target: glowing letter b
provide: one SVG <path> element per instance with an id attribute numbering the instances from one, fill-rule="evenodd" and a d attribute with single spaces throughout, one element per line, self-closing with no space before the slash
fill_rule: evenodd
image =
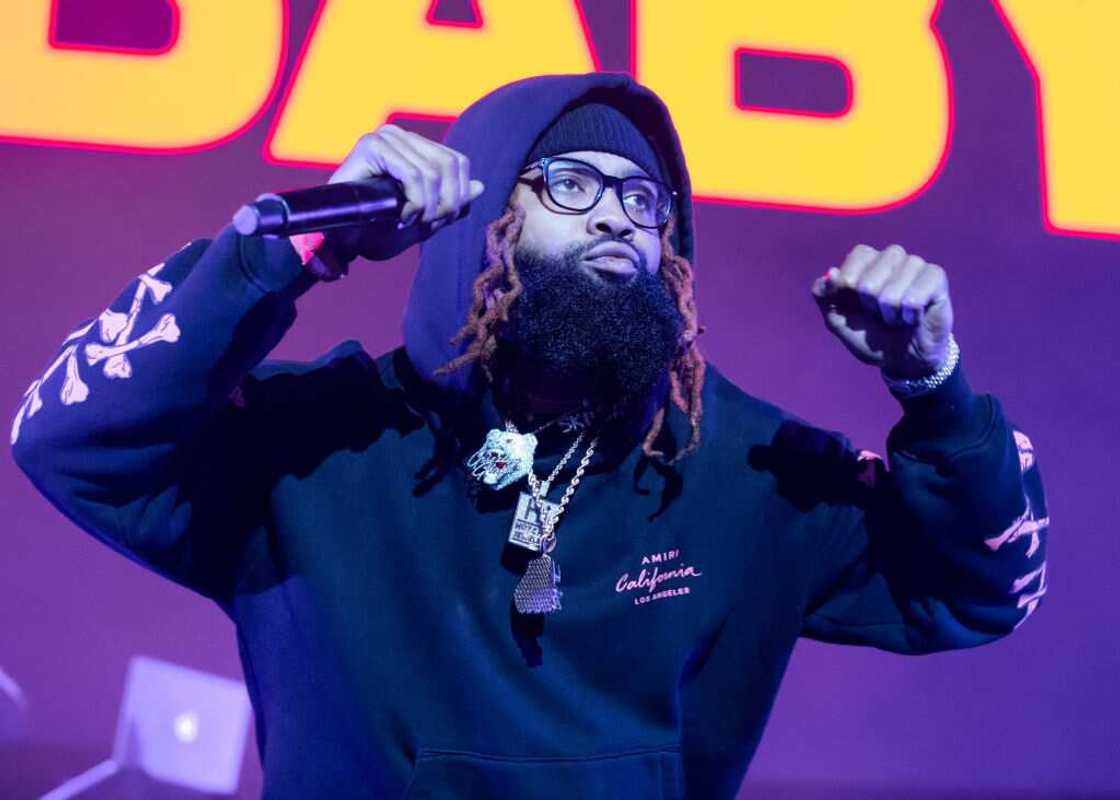
<path id="1" fill-rule="evenodd" d="M 689 162 L 696 194 L 714 199 L 842 210 L 870 210 L 900 203 L 920 192 L 936 174 L 947 150 L 951 115 L 946 62 L 930 22 L 937 0 L 894 0 L 866 3 L 826 0 L 784 0 L 780 2 L 693 3 L 647 0 L 635 4 L 637 39 L 636 77 L 661 95 L 672 112 Z M 739 108 L 735 95 L 735 53 L 739 48 L 823 57 L 842 62 L 852 76 L 852 103 L 846 113 L 833 117 L 777 113 Z"/>

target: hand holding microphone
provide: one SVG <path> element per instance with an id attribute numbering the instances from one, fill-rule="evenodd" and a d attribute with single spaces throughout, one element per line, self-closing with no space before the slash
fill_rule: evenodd
<path id="1" fill-rule="evenodd" d="M 481 181 L 470 179 L 468 157 L 441 144 L 388 123 L 361 137 L 325 186 L 274 195 L 262 195 L 256 203 L 243 207 L 234 217 L 234 226 L 244 234 L 274 233 L 285 235 L 321 229 L 339 258 L 347 261 L 358 255 L 371 260 L 386 260 L 432 235 L 436 230 L 464 215 L 469 204 L 485 189 Z"/>

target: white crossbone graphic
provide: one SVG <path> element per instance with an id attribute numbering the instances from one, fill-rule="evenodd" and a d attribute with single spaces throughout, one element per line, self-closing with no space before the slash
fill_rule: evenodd
<path id="1" fill-rule="evenodd" d="M 1025 511 L 1011 523 L 1000 535 L 984 540 L 992 551 L 998 550 L 1005 544 L 1014 542 L 1025 536 L 1030 536 L 1030 542 L 1026 554 L 1028 558 L 1034 555 L 1041 543 L 1040 535 L 1049 525 L 1049 517 L 1036 518 L 1030 498 L 1024 495 Z M 1033 467 L 1035 462 L 1033 445 L 1028 437 L 1020 431 L 1012 430 L 1013 436 L 1017 448 L 1021 475 Z"/>
<path id="2" fill-rule="evenodd" d="M 179 337 L 179 330 L 175 323 L 173 315 L 163 315 L 153 330 L 133 342 L 128 341 L 142 306 L 145 295 L 150 294 L 154 304 L 160 304 L 172 288 L 171 284 L 153 277 L 164 267 L 162 262 L 140 276 L 128 314 L 107 311 L 101 315 L 99 330 L 102 341 L 114 344 L 116 348 L 106 348 L 91 343 L 85 347 L 87 361 L 91 366 L 104 359 L 103 373 L 109 378 L 129 378 L 132 372 L 131 364 L 126 354 L 128 350 L 134 349 L 159 341 L 175 342 Z M 151 334 L 157 329 L 162 332 L 157 337 Z"/>
<path id="3" fill-rule="evenodd" d="M 17 442 L 24 421 L 34 416 L 43 405 L 40 389 L 43 385 L 60 366 L 65 365 L 65 377 L 58 397 L 64 406 L 84 402 L 89 394 L 89 387 L 81 378 L 77 354 L 80 344 L 77 340 L 84 336 L 96 323 L 99 336 L 105 344 L 89 343 L 84 346 L 85 359 L 91 367 L 104 360 L 103 372 L 107 378 L 129 378 L 132 373 L 132 366 L 126 354 L 130 351 L 148 346 L 157 342 L 177 342 L 181 333 L 173 314 L 163 314 L 153 328 L 134 340 L 129 340 L 145 296 L 151 296 L 153 304 L 161 303 L 173 288 L 171 284 L 155 277 L 165 265 L 161 263 L 138 276 L 138 282 L 128 313 L 104 310 L 97 319 L 70 333 L 64 340 L 64 348 L 39 379 L 33 381 L 26 391 L 12 425 L 10 440 L 13 445 Z"/>
<path id="4" fill-rule="evenodd" d="M 1044 561 L 1040 567 L 1016 579 L 1013 583 L 1010 594 L 1024 592 L 1018 596 L 1017 608 L 1027 608 L 1024 615 L 1014 627 L 1018 628 L 1035 611 L 1041 598 L 1047 592 L 1046 581 L 1046 562 Z M 1038 578 L 1038 588 L 1034 593 L 1023 591 L 1027 586 Z"/>
<path id="5" fill-rule="evenodd" d="M 1019 457 L 1021 473 L 1025 473 L 1035 462 L 1033 445 L 1028 437 L 1020 431 L 1013 429 L 1012 434 L 1017 447 Z"/>
<path id="6" fill-rule="evenodd" d="M 66 405 L 84 401 L 88 395 L 88 386 L 81 380 L 75 355 L 78 346 L 75 342 L 66 346 L 51 364 L 40 378 L 32 382 L 25 392 L 24 397 L 13 422 L 10 439 L 12 444 L 16 444 L 24 419 L 33 416 L 43 405 L 40 390 L 42 385 L 64 362 L 66 377 L 60 392 L 60 400 Z M 70 333 L 63 342 L 65 344 L 79 338 L 89 331 L 95 323 L 91 322 L 86 325 Z"/>
<path id="7" fill-rule="evenodd" d="M 103 371 L 108 378 L 127 378 L 131 376 L 131 365 L 125 354 L 129 351 L 147 346 L 157 342 L 176 342 L 181 335 L 173 314 L 168 313 L 163 315 L 152 329 L 137 339 L 110 346 L 104 346 L 94 343 L 86 344 L 85 351 L 87 363 L 92 366 L 103 360 L 106 361 Z"/>
<path id="8" fill-rule="evenodd" d="M 1049 516 L 1037 518 L 1029 496 L 1024 498 L 1026 503 L 1025 511 L 1011 523 L 1000 535 L 984 540 L 992 551 L 996 551 L 1006 544 L 1014 542 L 1021 538 L 1030 536 L 1030 543 L 1025 554 L 1028 559 L 1037 552 L 1041 544 L 1041 533 L 1048 528 L 1050 521 Z M 1026 608 L 1026 612 L 1016 625 L 1016 628 L 1024 622 L 1036 608 L 1041 598 L 1046 592 L 1046 561 L 1040 566 L 1015 579 L 1012 583 L 1009 594 L 1018 594 L 1017 608 Z M 1013 430 L 1013 437 L 1017 447 L 1021 474 L 1025 473 L 1035 465 L 1034 446 L 1028 437 L 1018 430 Z M 1036 591 L 1030 593 L 1025 589 L 1037 579 L 1038 583 Z"/>
<path id="9" fill-rule="evenodd" d="M 1027 558 L 1033 556 L 1040 546 L 1040 533 L 1049 526 L 1049 516 L 1036 520 L 1028 498 L 1026 510 L 999 536 L 984 540 L 986 544 L 993 550 L 997 550 L 1004 544 L 1015 541 L 1024 536 L 1031 536 L 1031 541 L 1026 553 Z"/>

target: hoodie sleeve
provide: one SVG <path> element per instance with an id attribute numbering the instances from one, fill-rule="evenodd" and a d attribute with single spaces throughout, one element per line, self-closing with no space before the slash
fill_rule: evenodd
<path id="1" fill-rule="evenodd" d="M 141 274 L 103 311 L 68 334 L 44 373 L 29 385 L 16 412 L 10 433 L 14 459 L 40 492 L 71 520 L 111 547 L 153 570 L 215 599 L 226 594 L 238 543 L 224 540 L 225 520 L 236 516 L 251 470 L 243 470 L 251 424 L 235 417 L 240 381 L 278 342 L 295 319 L 295 298 L 315 283 L 288 240 L 242 237 L 228 227 L 213 240 L 194 240 L 166 260 Z"/>
<path id="2" fill-rule="evenodd" d="M 873 454 L 854 451 L 841 437 L 833 437 L 835 463 L 845 464 L 836 497 L 816 509 L 820 534 L 813 564 L 802 635 L 823 641 L 874 646 L 889 651 L 914 654 L 981 645 L 1013 631 L 1035 610 L 1046 590 L 1046 531 L 1049 521 L 1031 441 L 1007 421 L 996 398 L 972 393 L 959 366 L 949 380 L 930 395 L 901 401 L 905 413 L 888 438 L 888 468 Z"/>

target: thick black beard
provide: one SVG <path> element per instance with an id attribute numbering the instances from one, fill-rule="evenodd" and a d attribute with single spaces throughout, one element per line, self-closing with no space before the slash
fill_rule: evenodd
<path id="1" fill-rule="evenodd" d="M 586 272 L 580 263 L 584 253 L 605 240 L 572 246 L 558 259 L 518 248 L 514 260 L 524 289 L 510 307 L 508 321 L 498 329 L 497 372 L 515 387 L 525 378 L 547 376 L 551 381 L 574 387 L 590 405 L 616 407 L 644 400 L 659 385 L 677 352 L 684 322 L 672 293 L 659 274 L 642 269 L 628 283 L 610 283 Z"/>

